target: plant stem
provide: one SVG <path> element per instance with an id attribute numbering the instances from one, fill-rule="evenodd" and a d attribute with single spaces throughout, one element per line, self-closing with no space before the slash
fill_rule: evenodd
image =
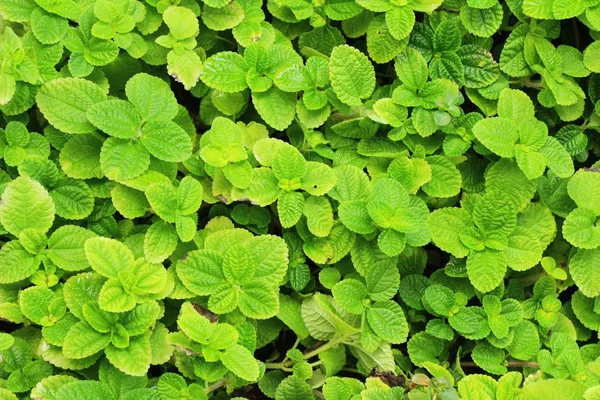
<path id="1" fill-rule="evenodd" d="M 207 394 L 219 388 L 224 386 L 226 383 L 226 381 L 225 380 L 221 380 L 209 385 L 211 386 L 206 387 L 205 391 Z"/>
<path id="2" fill-rule="evenodd" d="M 359 369 L 351 368 L 342 368 L 342 371 L 346 372 L 351 373 L 357 374 L 362 376 L 366 376 L 368 375 L 363 372 L 358 370 Z"/>
<path id="3" fill-rule="evenodd" d="M 316 356 L 320 353 L 329 349 L 337 345 L 342 342 L 342 339 L 338 339 L 336 340 L 332 340 L 313 350 L 303 355 L 303 360 L 308 360 Z M 291 360 L 287 360 L 287 356 L 282 362 L 276 363 L 266 363 L 265 365 L 267 369 L 281 369 L 285 371 L 295 363 Z M 320 361 L 314 363 L 312 363 L 311 366 L 315 366 L 320 365 Z"/>
<path id="4" fill-rule="evenodd" d="M 534 88 L 540 90 L 544 88 L 543 83 L 540 81 L 533 81 L 513 80 L 509 80 L 509 84 L 518 84 L 524 87 Z"/>
<path id="5" fill-rule="evenodd" d="M 522 277 L 518 278 L 518 281 L 525 286 L 528 286 L 534 283 L 541 278 L 546 275 L 546 271 L 541 272 L 541 273 L 529 276 Z"/>
<path id="6" fill-rule="evenodd" d="M 540 367 L 539 363 L 533 362 L 523 362 L 513 361 L 509 361 L 507 366 L 510 367 L 525 367 L 540 368 Z"/>
<path id="7" fill-rule="evenodd" d="M 535 362 L 524 362 L 514 361 L 510 361 L 507 363 L 507 367 L 525 367 L 540 368 L 539 364 Z M 460 363 L 461 367 L 479 367 L 476 363 L 469 361 L 463 361 Z"/>
<path id="8" fill-rule="evenodd" d="M 303 359 L 307 360 L 319 354 L 320 353 L 338 345 L 342 340 L 332 340 L 312 351 L 308 353 L 304 354 Z"/>

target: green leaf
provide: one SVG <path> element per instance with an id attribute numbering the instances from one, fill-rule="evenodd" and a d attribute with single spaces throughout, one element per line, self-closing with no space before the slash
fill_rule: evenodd
<path id="1" fill-rule="evenodd" d="M 525 399 L 530 400 L 542 397 L 551 400 L 572 400 L 584 398 L 583 394 L 586 388 L 581 383 L 570 381 L 563 379 L 548 379 L 541 382 L 533 382 L 525 386 L 522 393 Z"/>
<path id="2" fill-rule="evenodd" d="M 213 313 L 220 314 L 228 313 L 234 311 L 239 306 L 240 300 L 240 291 L 238 287 L 226 282 L 215 288 L 214 288 L 208 302 L 208 307 Z"/>
<path id="3" fill-rule="evenodd" d="M 500 94 L 498 101 L 498 115 L 503 118 L 507 118 L 516 122 L 521 122 L 535 117 L 534 106 L 529 96 L 520 90 L 508 89 L 504 89 Z"/>
<path id="4" fill-rule="evenodd" d="M 358 50 L 348 45 L 342 45 L 334 48 L 331 55 L 329 66 L 329 75 L 333 89 L 340 100 L 346 104 L 354 106 L 361 105 L 362 100 L 370 97 L 375 87 L 375 73 L 372 65 L 367 57 Z"/>
<path id="5" fill-rule="evenodd" d="M 187 258 L 178 262 L 176 268 L 177 274 L 187 289 L 198 295 L 209 295 L 215 292 L 218 286 L 224 282 L 224 276 L 221 269 L 222 261 L 222 257 L 216 252 L 208 250 L 199 250 L 188 253 Z"/>
<path id="6" fill-rule="evenodd" d="M 177 190 L 178 210 L 181 214 L 186 215 L 192 214 L 198 210 L 202 202 L 203 189 L 201 184 L 197 180 L 190 176 L 186 176 L 181 181 Z"/>
<path id="7" fill-rule="evenodd" d="M 256 266 L 249 250 L 244 245 L 234 244 L 223 254 L 223 260 L 222 269 L 224 277 L 232 284 L 242 285 L 251 281 L 255 274 L 256 270 Z"/>
<path id="8" fill-rule="evenodd" d="M 151 356 L 151 349 L 149 339 L 149 335 L 141 335 L 131 339 L 128 347 L 121 349 L 109 344 L 105 351 L 107 359 L 116 367 L 123 372 L 129 375 L 136 376 L 145 376 L 150 366 Z"/>
<path id="9" fill-rule="evenodd" d="M 152 264 L 148 263 L 143 259 L 137 259 L 130 269 L 119 272 L 119 278 L 130 294 L 140 296 L 148 294 L 153 294 L 155 295 L 161 293 L 167 282 L 167 273 L 162 264 Z"/>
<path id="10" fill-rule="evenodd" d="M 128 292 L 120 281 L 119 279 L 114 278 L 107 281 L 103 286 L 98 297 L 98 303 L 101 309 L 115 313 L 120 312 L 124 312 L 132 310 L 136 306 L 136 301 L 132 294 L 128 293 Z"/>
<path id="11" fill-rule="evenodd" d="M 496 382 L 492 377 L 484 375 L 474 374 L 460 380 L 458 383 L 458 391 L 463 399 L 473 400 L 486 397 L 495 396 Z"/>
<path id="12" fill-rule="evenodd" d="M 0 4 L 0 8 L 6 20 L 16 22 L 25 22 L 29 19 L 32 12 L 35 8 L 35 4 L 33 2 L 25 1 L 19 1 L 3 0 Z"/>
<path id="13" fill-rule="evenodd" d="M 435 284 L 425 288 L 423 300 L 427 307 L 431 309 L 436 314 L 440 316 L 449 317 L 457 312 L 457 303 L 454 292 L 450 289 L 444 286 Z"/>
<path id="14" fill-rule="evenodd" d="M 597 296 L 600 291 L 600 278 L 598 266 L 599 261 L 600 249 L 589 250 L 585 249 L 578 249 L 570 259 L 568 265 L 570 274 L 582 293 L 586 296 L 591 297 Z"/>
<path id="15" fill-rule="evenodd" d="M 253 282 L 259 282 L 271 286 L 279 286 L 286 274 L 289 260 L 288 257 L 288 248 L 284 240 L 278 237 L 271 235 L 262 235 L 254 238 L 249 244 L 249 248 L 256 264 L 256 271 L 254 277 Z"/>
<path id="16" fill-rule="evenodd" d="M 546 168 L 546 158 L 541 154 L 537 152 L 530 152 L 524 151 L 521 147 L 521 145 L 517 145 L 515 149 L 515 157 L 520 169 L 524 172 L 528 179 L 532 180 L 537 178 L 542 175 Z"/>
<path id="17" fill-rule="evenodd" d="M 170 121 L 162 121 L 160 122 L 149 122 L 144 125 L 142 129 L 142 135 L 140 140 L 147 150 L 154 156 L 160 160 L 170 162 L 179 162 L 184 161 L 191 156 L 192 148 L 192 144 L 189 136 L 181 127 L 174 122 Z"/>
<path id="18" fill-rule="evenodd" d="M 404 251 L 406 244 L 406 235 L 393 229 L 384 229 L 379 236 L 377 241 L 379 249 L 385 254 L 390 257 L 393 257 L 398 255 Z"/>
<path id="19" fill-rule="evenodd" d="M 367 319 L 371 328 L 380 338 L 393 344 L 403 343 L 407 340 L 408 334 L 408 325 L 403 311 L 396 302 L 390 300 L 374 303 L 367 311 Z"/>
<path id="20" fill-rule="evenodd" d="M 337 178 L 332 168 L 322 163 L 307 161 L 307 171 L 301 181 L 301 188 L 313 196 L 321 196 L 329 192 L 335 185 L 337 181 Z"/>
<path id="21" fill-rule="evenodd" d="M 142 120 L 136 108 L 128 101 L 114 99 L 116 100 L 108 100 L 100 102 L 94 104 L 87 110 L 86 115 L 87 119 L 96 127 L 109 135 L 119 138 L 126 139 L 135 137 L 138 133 Z"/>
<path id="22" fill-rule="evenodd" d="M 433 40 L 434 52 L 456 52 L 460 47 L 462 36 L 458 25 L 456 19 L 445 19 L 436 27 Z"/>
<path id="23" fill-rule="evenodd" d="M 372 60 L 377 63 L 386 63 L 392 60 L 400 52 L 405 49 L 408 41 L 408 37 L 402 40 L 398 40 L 393 37 L 387 24 L 385 15 L 381 15 L 368 21 L 367 36 L 367 47 L 368 53 Z"/>
<path id="24" fill-rule="evenodd" d="M 486 238 L 486 244 L 489 248 L 495 240 L 503 243 L 513 230 L 516 224 L 516 215 L 515 210 L 505 194 L 490 192 L 484 195 L 477 201 L 473 210 L 473 219 L 478 228 L 483 232 Z"/>
<path id="25" fill-rule="evenodd" d="M 373 189 L 368 177 L 360 168 L 352 165 L 343 165 L 333 169 L 337 177 L 337 182 L 333 189 L 329 192 L 329 196 L 338 201 L 365 200 L 370 198 Z"/>
<path id="26" fill-rule="evenodd" d="M 94 104 L 105 100 L 106 96 L 103 90 L 97 85 L 90 81 L 79 78 L 61 78 L 55 79 L 45 84 L 38 92 L 36 98 L 38 106 L 43 115 L 53 126 L 62 131 L 68 133 L 91 133 L 95 128 L 86 118 L 86 111 Z"/>
<path id="27" fill-rule="evenodd" d="M 366 287 L 370 299 L 377 301 L 390 300 L 398 290 L 400 278 L 397 268 L 391 263 L 386 260 L 382 261 L 379 261 L 370 266 L 365 275 Z"/>
<path id="28" fill-rule="evenodd" d="M 129 335 L 136 336 L 147 332 L 151 328 L 152 328 L 156 321 L 160 317 L 162 310 L 158 303 L 154 301 L 150 301 L 137 305 L 134 309 L 123 314 L 120 319 L 120 323 L 127 331 Z"/>
<path id="29" fill-rule="evenodd" d="M 202 66 L 200 78 L 207 86 L 228 93 L 238 92 L 247 88 L 246 77 L 247 66 L 242 56 L 233 52 L 219 52 L 206 60 Z"/>
<path id="30" fill-rule="evenodd" d="M 307 226 L 311 233 L 318 237 L 325 237 L 329 235 L 333 226 L 333 211 L 329 200 L 324 197 L 309 196 L 304 203 L 304 214 L 307 220 Z"/>
<path id="31" fill-rule="evenodd" d="M 7 73 L 0 73 L 0 106 L 4 106 L 9 104 L 14 95 L 16 90 L 17 84 L 14 77 Z"/>
<path id="32" fill-rule="evenodd" d="M 464 245 L 460 238 L 460 234 L 473 227 L 473 222 L 468 212 L 461 208 L 442 208 L 431 213 L 427 219 L 427 223 L 432 233 L 432 239 L 436 246 L 445 251 L 450 253 L 456 257 L 461 258 L 467 256 L 469 252 L 469 248 Z"/>
<path id="33" fill-rule="evenodd" d="M 394 64 L 395 70 L 399 78 L 404 85 L 413 90 L 421 89 L 426 83 L 428 74 L 427 63 L 425 59 L 421 53 L 411 47 L 407 47 L 405 51 L 399 55 Z"/>
<path id="34" fill-rule="evenodd" d="M 110 193 L 113 205 L 120 214 L 126 218 L 132 219 L 144 216 L 150 208 L 147 200 L 143 192 L 118 184 L 113 189 Z"/>
<path id="35" fill-rule="evenodd" d="M 78 179 L 82 179 L 99 178 L 103 177 L 100 161 L 100 154 L 103 142 L 100 138 L 95 135 L 76 135 L 69 139 L 64 145 L 60 151 L 60 166 L 67 176 Z"/>
<path id="36" fill-rule="evenodd" d="M 119 181 L 133 179 L 143 174 L 148 168 L 150 164 L 150 154 L 139 141 L 131 141 L 115 138 L 108 138 L 104 143 L 100 155 L 100 163 L 102 171 L 108 178 Z M 123 160 L 127 160 L 126 164 Z"/>
<path id="37" fill-rule="evenodd" d="M 187 392 L 187 385 L 183 377 L 175 373 L 168 372 L 161 375 L 157 383 L 157 390 L 161 399 L 172 400 L 179 399 L 182 394 Z"/>
<path id="38" fill-rule="evenodd" d="M 95 271 L 108 278 L 116 278 L 119 272 L 129 267 L 133 263 L 134 259 L 133 255 L 129 249 L 123 244 L 117 240 L 100 237 L 92 237 L 86 241 L 84 246 L 86 255 L 89 263 Z"/>
<path id="39" fill-rule="evenodd" d="M 594 41 L 586 48 L 583 54 L 583 62 L 586 68 L 593 72 L 600 72 L 600 64 L 598 60 L 600 56 L 600 41 Z"/>
<path id="40" fill-rule="evenodd" d="M 274 174 L 280 181 L 284 180 L 289 181 L 296 180 L 298 181 L 303 178 L 307 171 L 307 164 L 301 153 L 295 147 L 288 145 L 280 147 L 277 151 L 273 160 L 272 169 Z"/>
<path id="41" fill-rule="evenodd" d="M 157 182 L 159 183 L 154 183 L 148 186 L 145 192 L 146 196 L 150 205 L 156 214 L 162 218 L 166 222 L 174 223 L 176 219 L 176 212 L 178 207 L 177 200 L 177 192 L 170 183 L 164 182 Z"/>
<path id="42" fill-rule="evenodd" d="M 600 173 L 594 172 L 593 171 L 579 170 L 575 174 L 569 181 L 567 188 L 569 196 L 572 198 L 579 207 L 586 208 L 594 212 L 595 215 L 600 215 Z"/>
<path id="43" fill-rule="evenodd" d="M 116 315 L 102 310 L 100 308 L 95 302 L 91 301 L 85 303 L 82 309 L 83 315 L 86 322 L 95 330 L 102 333 L 108 333 L 112 331 L 118 319 Z"/>
<path id="44" fill-rule="evenodd" d="M 385 20 L 391 35 L 394 39 L 399 40 L 405 39 L 410 34 L 415 22 L 415 12 L 408 6 L 402 6 L 398 7 L 393 7 L 385 13 Z"/>
<path id="45" fill-rule="evenodd" d="M 532 322 L 524 320 L 515 327 L 515 332 L 513 341 L 507 349 L 511 356 L 519 360 L 530 360 L 539 350 L 541 345 L 536 326 Z"/>
<path id="46" fill-rule="evenodd" d="M 237 1 L 233 1 L 223 7 L 219 8 L 214 8 L 207 5 L 203 6 L 203 12 L 201 16 L 204 23 L 208 28 L 217 31 L 221 31 L 234 28 L 239 25 L 244 19 L 244 11 L 241 5 Z"/>
<path id="47" fill-rule="evenodd" d="M 198 54 L 192 50 L 185 50 L 180 54 L 174 51 L 170 51 L 167 55 L 167 70 L 170 76 L 172 76 L 176 81 L 181 82 L 186 90 L 191 90 L 198 83 L 201 72 L 201 60 Z"/>
<path id="48" fill-rule="evenodd" d="M 296 111 L 296 93 L 285 92 L 277 88 L 273 87 L 263 92 L 252 92 L 252 101 L 257 111 L 263 120 L 271 127 L 279 131 L 285 130 L 293 121 Z"/>
<path id="49" fill-rule="evenodd" d="M 566 148 L 555 138 L 551 136 L 548 136 L 545 144 L 539 151 L 544 155 L 546 163 L 551 171 L 559 177 L 563 178 L 567 178 L 573 175 L 574 169 L 573 161 Z"/>
<path id="50" fill-rule="evenodd" d="M 82 273 L 78 275 L 75 275 L 67 280 L 63 288 L 63 295 L 68 308 L 78 319 L 83 319 L 82 307 L 89 301 L 97 301 L 100 292 L 105 281 L 103 277 L 97 274 Z"/>
<path id="51" fill-rule="evenodd" d="M 63 348 L 63 352 L 66 357 L 77 359 L 81 359 L 92 355 L 104 349 L 111 342 L 110 334 L 105 334 L 98 332 L 85 322 L 77 322 L 69 331 L 66 336 Z"/>
<path id="52" fill-rule="evenodd" d="M 460 48 L 457 53 L 461 60 L 461 62 L 464 67 L 465 83 L 465 87 L 472 88 L 478 88 L 487 87 L 499 82 L 500 70 L 498 65 L 491 54 L 481 47 L 474 45 L 465 45 Z"/>
<path id="53" fill-rule="evenodd" d="M 163 221 L 158 221 L 153 223 L 144 236 L 144 254 L 147 260 L 152 263 L 158 263 L 162 262 L 170 256 L 174 252 L 178 242 L 177 233 L 174 226 Z"/>
<path id="54" fill-rule="evenodd" d="M 208 319 L 197 311 L 191 303 L 187 302 L 182 305 L 179 317 L 178 316 L 177 323 L 178 327 L 191 339 L 202 344 L 207 344 L 213 332 L 213 327 Z"/>
<path id="55" fill-rule="evenodd" d="M 163 19 L 165 23 L 169 28 L 171 34 L 178 40 L 182 40 L 197 35 L 199 28 L 198 21 L 193 12 L 189 9 L 184 7 L 170 6 L 163 12 Z"/>
<path id="56" fill-rule="evenodd" d="M 70 178 L 63 178 L 55 185 L 52 191 L 50 191 L 50 195 L 55 205 L 56 214 L 62 218 L 75 220 L 84 218 L 90 215 L 94 208 L 94 197 L 92 192 L 86 183 Z"/>
<path id="57" fill-rule="evenodd" d="M 92 400 L 97 398 L 112 399 L 113 395 L 108 386 L 102 382 L 89 380 L 84 381 L 80 380 L 68 382 L 57 389 L 54 395 L 56 400 L 65 400 L 77 398 L 83 400 Z"/>
<path id="58" fill-rule="evenodd" d="M 58 43 L 66 34 L 69 27 L 69 22 L 64 18 L 51 14 L 40 8 L 35 8 L 31 14 L 30 22 L 31 24 L 31 29 L 37 40 L 44 44 L 51 44 Z"/>
<path id="59" fill-rule="evenodd" d="M 49 308 L 55 297 L 54 293 L 50 289 L 42 287 L 36 287 L 34 286 L 22 291 L 19 298 L 19 305 L 23 314 L 30 320 L 39 325 L 52 325 L 54 321 L 49 320 L 50 315 Z"/>
<path id="60" fill-rule="evenodd" d="M 289 228 L 295 225 L 299 221 L 303 214 L 304 210 L 304 196 L 298 192 L 289 191 L 287 192 L 283 192 L 279 197 L 277 203 L 277 209 L 280 222 L 284 228 Z"/>
<path id="61" fill-rule="evenodd" d="M 473 129 L 473 133 L 478 140 L 487 148 L 494 153 L 502 157 L 510 158 L 515 156 L 515 145 L 519 138 L 519 133 L 514 124 L 508 119 L 495 117 L 482 120 L 476 123 Z"/>
<path id="62" fill-rule="evenodd" d="M 541 241 L 538 239 L 539 233 L 531 229 L 521 227 L 517 227 L 512 233 L 508 241 L 507 247 L 505 251 L 508 265 L 515 270 L 525 270 L 533 267 L 538 264 L 541 259 L 544 248 Z"/>
<path id="63" fill-rule="evenodd" d="M 322 294 L 318 293 L 305 299 L 302 304 L 301 309 L 302 318 L 311 336 L 320 340 L 330 340 L 337 332 L 341 334 L 347 333 L 350 334 L 358 331 L 346 323 L 333 311 L 330 298 Z"/>
<path id="64" fill-rule="evenodd" d="M 431 179 L 422 186 L 424 192 L 431 196 L 445 198 L 454 196 L 458 194 L 461 188 L 462 180 L 460 173 L 456 166 L 449 160 L 445 157 L 441 156 L 430 156 L 424 160 L 429 164 L 431 171 Z"/>
<path id="65" fill-rule="evenodd" d="M 367 298 L 368 294 L 367 289 L 360 281 L 353 279 L 344 279 L 333 286 L 332 291 L 333 296 L 337 303 L 346 311 L 352 314 L 362 315 L 365 310 L 364 302 Z"/>
<path id="66" fill-rule="evenodd" d="M 368 234 L 372 233 L 376 230 L 376 226 L 372 220 L 367 209 L 367 203 L 358 200 L 356 201 L 346 201 L 341 203 L 338 209 L 338 216 L 345 227 L 347 227 L 350 231 L 362 234 Z"/>
<path id="67" fill-rule="evenodd" d="M 0 221 L 6 230 L 16 236 L 26 229 L 35 229 L 41 232 L 47 232 L 53 224 L 55 211 L 55 205 L 45 188 L 36 181 L 26 177 L 18 177 L 6 186 L 2 195 L 2 202 L 0 205 Z"/>
<path id="68" fill-rule="evenodd" d="M 128 80 L 125 88 L 125 92 L 129 101 L 133 104 L 145 122 L 165 122 L 174 119 L 178 111 L 178 107 L 177 102 L 173 93 L 166 82 L 159 78 L 143 73 L 139 73 Z"/>
<path id="69" fill-rule="evenodd" d="M 15 342 L 14 338 L 9 334 L 4 332 L 0 334 L 0 347 L 1 351 L 7 350 L 8 349 L 12 347 Z"/>
<path id="70" fill-rule="evenodd" d="M 470 253 L 467 259 L 467 271 L 469 279 L 475 288 L 480 291 L 485 293 L 491 291 L 501 284 L 504 278 L 507 268 L 507 262 L 506 255 L 500 251 L 487 249 L 482 251 L 475 251 Z"/>
<path id="71" fill-rule="evenodd" d="M 267 319 L 276 315 L 279 310 L 279 305 L 278 290 L 274 288 L 257 283 L 251 283 L 244 286 L 240 294 L 239 305 L 240 311 L 249 318 L 258 319 Z"/>
<path id="72" fill-rule="evenodd" d="M 313 393 L 309 384 L 300 378 L 296 376 L 289 376 L 281 382 L 278 386 L 276 390 L 275 397 L 276 400 L 296 400 L 305 399 L 310 400 L 314 399 Z"/>
<path id="73" fill-rule="evenodd" d="M 597 218 L 594 212 L 585 208 L 577 208 L 566 217 L 563 226 L 563 234 L 564 238 L 576 247 L 588 249 L 593 249 L 600 246 L 600 230 L 596 225 Z"/>
<path id="74" fill-rule="evenodd" d="M 492 36 L 500 27 L 502 23 L 504 12 L 500 3 L 496 2 L 494 6 L 484 9 L 480 9 L 464 5 L 460 8 L 460 12 L 459 16 L 462 24 L 466 30 L 476 36 L 484 38 Z M 518 57 L 514 62 L 518 61 Z"/>

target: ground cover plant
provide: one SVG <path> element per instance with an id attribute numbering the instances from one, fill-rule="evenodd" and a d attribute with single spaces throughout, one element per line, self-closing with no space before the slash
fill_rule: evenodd
<path id="1" fill-rule="evenodd" d="M 594 0 L 189 0 L 0 0 L 0 400 L 200 400 L 204 399 L 351 400 L 600 400 L 600 141 L 600 1 Z"/>

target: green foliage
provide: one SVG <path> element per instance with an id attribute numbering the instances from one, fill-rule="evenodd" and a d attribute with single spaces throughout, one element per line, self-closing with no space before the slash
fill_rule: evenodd
<path id="1" fill-rule="evenodd" d="M 537 0 L 413 0 L 0 0 L 0 400 L 31 399 L 58 400 L 191 400 L 261 398 L 281 400 L 460 400 L 600 399 L 600 138 L 600 7 L 597 1 Z"/>

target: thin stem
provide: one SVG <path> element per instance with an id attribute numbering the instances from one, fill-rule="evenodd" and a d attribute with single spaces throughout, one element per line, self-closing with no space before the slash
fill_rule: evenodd
<path id="1" fill-rule="evenodd" d="M 518 84 L 524 87 L 534 88 L 540 90 L 544 88 L 543 83 L 540 81 L 534 81 L 514 80 L 508 80 L 509 84 Z"/>
<path id="2" fill-rule="evenodd" d="M 351 373 L 357 374 L 363 376 L 368 376 L 367 374 L 354 368 L 342 368 L 342 371 L 346 372 Z"/>
<path id="3" fill-rule="evenodd" d="M 535 82 L 529 81 L 525 81 L 521 83 L 523 84 L 522 85 L 526 87 L 538 89 L 542 89 L 544 87 L 542 82 L 541 81 Z"/>
<path id="4" fill-rule="evenodd" d="M 207 394 L 219 388 L 224 386 L 226 383 L 226 381 L 225 380 L 221 380 L 209 385 L 211 386 L 206 387 L 205 391 Z"/>
<path id="5" fill-rule="evenodd" d="M 227 43 L 233 45 L 231 46 L 237 47 L 237 43 L 235 43 L 225 38 L 218 36 L 215 37 L 217 38 L 215 39 L 220 40 Z"/>
<path id="6" fill-rule="evenodd" d="M 546 275 L 546 271 L 541 272 L 541 273 L 529 276 L 522 277 L 518 278 L 518 281 L 525 286 L 528 286 L 536 282 L 541 278 Z"/>
<path id="7" fill-rule="evenodd" d="M 342 342 L 342 339 L 336 339 L 338 340 L 333 340 L 326 343 L 316 349 L 304 354 L 303 357 L 304 360 L 308 360 L 316 356 L 322 352 L 334 347 Z M 286 371 L 286 367 L 288 369 L 295 363 L 291 360 L 286 360 L 276 363 L 266 363 L 265 365 L 267 369 L 280 369 Z M 311 364 L 311 366 L 315 366 L 320 365 L 320 361 Z"/>
<path id="8" fill-rule="evenodd" d="M 280 362 L 278 363 L 265 363 L 265 367 L 268 369 L 282 369 L 287 368 L 284 366 L 286 362 Z"/>
<path id="9" fill-rule="evenodd" d="M 322 352 L 327 350 L 338 345 L 341 341 L 342 340 L 333 340 L 328 342 L 314 350 L 308 353 L 304 354 L 303 359 L 307 360 L 317 355 Z"/>
<path id="10" fill-rule="evenodd" d="M 533 362 L 523 362 L 513 361 L 509 361 L 507 365 L 509 367 L 525 367 L 540 368 L 540 367 L 539 363 Z"/>
<path id="11" fill-rule="evenodd" d="M 505 365 L 508 367 L 525 367 L 540 368 L 539 364 L 535 362 L 526 362 L 510 361 Z M 463 361 L 460 363 L 461 367 L 479 367 L 476 363 L 469 361 Z"/>

